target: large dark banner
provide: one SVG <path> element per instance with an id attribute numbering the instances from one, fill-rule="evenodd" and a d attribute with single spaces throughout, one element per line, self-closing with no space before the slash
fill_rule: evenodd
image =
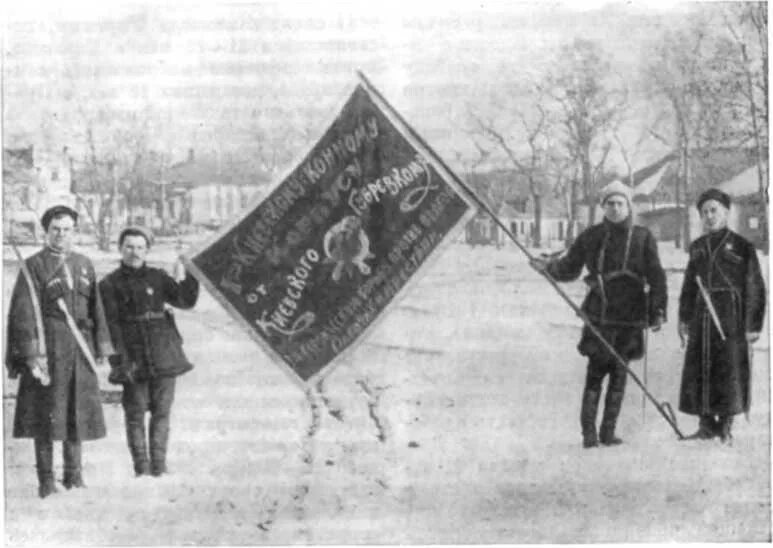
<path id="1" fill-rule="evenodd" d="M 215 238 L 183 257 L 189 269 L 270 354 L 304 382 L 314 377 L 343 352 L 352 347 L 395 298 L 437 248 L 470 218 L 474 209 L 433 152 L 426 147 L 374 89 L 364 83 L 357 86 L 330 128 L 304 159 L 268 195 L 219 232 Z"/>

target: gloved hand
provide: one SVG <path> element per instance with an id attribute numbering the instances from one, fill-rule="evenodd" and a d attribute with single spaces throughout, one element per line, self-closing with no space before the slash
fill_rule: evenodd
<path id="1" fill-rule="evenodd" d="M 746 338 L 747 342 L 751 344 L 755 343 L 759 340 L 760 336 L 760 332 L 747 332 L 746 334 Z"/>
<path id="2" fill-rule="evenodd" d="M 135 382 L 136 363 L 125 360 L 120 356 L 116 355 L 117 356 L 111 356 L 109 360 L 111 370 L 108 376 L 108 381 L 113 384 L 123 384 Z"/>
<path id="3" fill-rule="evenodd" d="M 529 262 L 530 266 L 540 273 L 544 273 L 547 269 L 550 262 L 548 259 L 541 257 L 532 257 Z"/>
<path id="4" fill-rule="evenodd" d="M 49 373 L 48 361 L 46 356 L 35 356 L 27 359 L 26 364 L 32 376 L 40 382 L 44 386 L 49 386 L 51 381 Z"/>
<path id="5" fill-rule="evenodd" d="M 661 330 L 662 326 L 665 322 L 665 320 L 663 316 L 663 314 L 658 314 L 650 327 L 650 328 L 653 332 L 657 332 Z"/>
<path id="6" fill-rule="evenodd" d="M 681 343 L 681 348 L 684 348 L 689 338 L 688 334 L 689 330 L 688 323 L 679 321 L 678 326 L 678 333 Z"/>

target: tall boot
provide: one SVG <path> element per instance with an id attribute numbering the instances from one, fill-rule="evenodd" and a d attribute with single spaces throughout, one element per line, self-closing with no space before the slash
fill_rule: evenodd
<path id="1" fill-rule="evenodd" d="M 151 474 L 154 476 L 160 476 L 167 472 L 166 461 L 166 456 L 169 431 L 169 415 L 160 416 L 156 413 L 152 413 L 150 421 L 150 446 Z"/>
<path id="2" fill-rule="evenodd" d="M 67 490 L 74 488 L 85 488 L 86 486 L 82 478 L 81 465 L 81 450 L 82 446 L 80 441 L 64 440 L 63 445 L 64 475 L 63 484 Z"/>
<path id="3" fill-rule="evenodd" d="M 713 415 L 701 415 L 699 421 L 699 427 L 696 432 L 686 437 L 685 439 L 692 440 L 710 440 L 715 436 L 720 435 L 720 425 L 715 420 Z"/>
<path id="4" fill-rule="evenodd" d="M 718 426 L 719 434 L 722 443 L 732 444 L 732 426 L 734 418 L 731 414 L 728 416 L 719 416 Z"/>
<path id="5" fill-rule="evenodd" d="M 615 390 L 610 386 L 607 391 L 604 410 L 599 437 L 600 443 L 607 446 L 618 445 L 624 442 L 621 439 L 615 436 L 616 423 L 620 412 L 624 395 L 624 392 Z"/>
<path id="6" fill-rule="evenodd" d="M 34 447 L 37 473 L 39 484 L 38 493 L 40 498 L 45 498 L 50 495 L 58 492 L 55 485 L 53 470 L 53 441 L 49 439 L 35 438 L 34 443 Z"/>
<path id="7" fill-rule="evenodd" d="M 140 421 L 126 419 L 126 431 L 128 447 L 132 458 L 134 471 L 136 476 L 148 475 L 150 471 L 144 417 Z"/>
<path id="8" fill-rule="evenodd" d="M 598 437 L 596 427 L 596 420 L 598 404 L 600 397 L 599 391 L 586 388 L 583 394 L 581 413 L 581 424 L 584 448 L 589 448 L 598 446 Z"/>

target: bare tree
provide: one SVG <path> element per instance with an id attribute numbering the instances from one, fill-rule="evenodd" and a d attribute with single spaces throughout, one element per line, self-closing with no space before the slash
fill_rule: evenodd
<path id="1" fill-rule="evenodd" d="M 79 169 L 75 171 L 74 195 L 85 211 L 94 228 L 99 250 L 109 250 L 111 237 L 118 222 L 116 217 L 118 196 L 124 195 L 127 206 L 152 204 L 156 197 L 155 181 L 150 172 L 149 159 L 153 156 L 148 146 L 149 120 L 149 111 L 130 115 L 127 120 L 120 121 L 116 113 L 101 109 L 91 114 L 81 108 L 80 112 L 84 130 L 83 137 L 85 153 Z"/>
<path id="2" fill-rule="evenodd" d="M 118 191 L 118 183 L 115 174 L 115 157 L 109 157 L 102 160 L 98 158 L 92 125 L 88 125 L 86 129 L 86 140 L 88 148 L 88 152 L 84 160 L 84 169 L 80 171 L 80 180 L 76 179 L 73 189 L 76 200 L 81 203 L 94 228 L 99 250 L 109 251 L 113 215 L 112 206 Z M 96 195 L 98 201 L 97 206 L 97 213 L 95 214 L 91 202 L 85 197 L 86 193 Z"/>
<path id="3" fill-rule="evenodd" d="M 718 42 L 707 33 L 708 24 L 696 16 L 688 27 L 665 32 L 659 39 L 645 70 L 646 79 L 650 82 L 653 99 L 662 98 L 664 102 L 664 110 L 650 129 L 651 134 L 680 153 L 680 175 L 675 189 L 676 205 L 690 203 L 697 191 L 693 182 L 693 157 L 696 150 L 710 150 L 719 143 L 739 145 L 736 139 L 738 118 L 733 100 L 737 87 L 737 80 L 728 69 L 718 52 Z M 682 245 L 688 246 L 691 240 L 688 210 L 685 206 L 682 210 Z M 677 233 L 676 245 L 680 246 L 680 235 Z"/>
<path id="4" fill-rule="evenodd" d="M 563 131 L 563 145 L 569 157 L 578 165 L 579 178 L 570 182 L 575 185 L 579 184 L 581 188 L 571 187 L 570 193 L 574 198 L 572 206 L 574 214 L 581 189 L 583 202 L 588 206 L 588 225 L 595 222 L 596 185 L 610 151 L 612 142 L 609 132 L 617 126 L 620 116 L 627 104 L 627 90 L 612 72 L 608 58 L 598 43 L 579 38 L 561 48 L 555 66 L 546 79 L 544 85 L 545 91 L 557 104 Z"/>
<path id="5" fill-rule="evenodd" d="M 577 195 L 579 175 L 579 167 L 577 162 L 572 158 L 566 155 L 563 150 L 556 147 L 550 147 L 547 154 L 547 163 L 546 176 L 553 181 L 552 188 L 554 196 L 564 204 L 564 209 L 568 222 L 564 238 L 567 249 L 571 245 L 576 236 L 577 206 L 578 199 Z"/>
<path id="6" fill-rule="evenodd" d="M 535 247 L 541 247 L 542 207 L 542 198 L 547 187 L 546 176 L 546 164 L 550 125 L 549 116 L 543 103 L 543 93 L 536 85 L 533 92 L 521 97 L 516 106 L 505 106 L 508 102 L 494 101 L 493 105 L 501 105 L 493 115 L 485 116 L 476 112 L 471 105 L 468 110 L 473 133 L 478 135 L 500 150 L 519 174 L 527 181 L 529 193 L 532 200 L 534 211 L 534 231 L 532 235 L 532 242 Z M 524 147 L 517 146 L 522 142 L 526 142 Z"/>
<path id="7" fill-rule="evenodd" d="M 757 2 L 723 4 L 723 19 L 733 41 L 733 53 L 729 54 L 728 62 L 737 68 L 744 83 L 738 87 L 747 107 L 756 153 L 759 195 L 762 204 L 768 204 L 767 182 L 769 177 L 768 168 L 768 150 L 769 146 L 768 123 L 768 48 L 767 3 Z M 767 240 L 767 207 L 763 207 L 761 232 Z"/>

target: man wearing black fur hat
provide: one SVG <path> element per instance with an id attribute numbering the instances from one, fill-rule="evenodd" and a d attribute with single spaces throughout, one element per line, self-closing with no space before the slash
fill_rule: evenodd
<path id="1" fill-rule="evenodd" d="M 566 282 L 576 279 L 585 267 L 588 273 L 585 280 L 590 288 L 581 308 L 600 333 L 625 361 L 641 358 L 644 351 L 643 330 L 649 328 L 657 331 L 665 320 L 667 294 L 665 273 L 661 266 L 655 239 L 647 228 L 632 224 L 632 189 L 619 181 L 614 181 L 601 190 L 601 204 L 604 209 L 604 220 L 582 232 L 563 257 L 552 261 L 534 259 L 531 264 L 537 271 L 545 271 L 558 281 Z M 627 373 L 588 327 L 584 327 L 578 347 L 579 352 L 589 358 L 580 415 L 583 443 L 583 447 L 612 446 L 622 443 L 615 430 L 624 395 Z M 597 409 L 601 394 L 603 378 L 609 376 L 602 420 L 598 432 L 596 424 Z"/>
<path id="2" fill-rule="evenodd" d="M 13 436 L 17 438 L 33 438 L 40 497 L 44 498 L 56 492 L 53 469 L 53 440 L 63 440 L 64 479 L 63 484 L 66 488 L 85 487 L 81 469 L 81 441 L 99 439 L 106 435 L 97 376 L 93 368 L 96 358 L 108 357 L 113 351 L 93 266 L 89 259 L 70 250 L 78 215 L 68 206 L 56 206 L 47 210 L 40 221 L 46 233 L 46 244 L 43 249 L 26 260 L 12 292 L 8 322 L 6 364 L 11 378 L 19 377 Z"/>
<path id="3" fill-rule="evenodd" d="M 680 411 L 699 416 L 699 429 L 690 439 L 709 439 L 717 437 L 728 444 L 732 439 L 733 415 L 748 412 L 750 403 L 750 367 L 749 346 L 759 339 L 764 320 L 766 292 L 754 246 L 743 237 L 728 229 L 727 224 L 731 200 L 727 194 L 717 189 L 709 189 L 700 196 L 696 204 L 707 233 L 691 243 L 679 304 L 679 336 L 687 345 L 680 394 Z"/>
<path id="4" fill-rule="evenodd" d="M 175 392 L 176 377 L 194 368 L 183 353 L 182 341 L 169 306 L 187 309 L 194 307 L 198 297 L 199 284 L 178 262 L 174 279 L 162 269 L 147 266 L 145 260 L 152 238 L 144 229 L 131 227 L 122 231 L 119 237 L 119 246 L 122 258 L 120 267 L 105 277 L 100 283 L 100 289 L 117 355 L 111 358 L 110 382 L 123 385 L 122 403 L 124 410 L 127 440 L 136 476 L 148 475 L 159 476 L 167 472 L 166 460 L 171 410 Z M 145 415 L 150 412 L 148 443 L 146 436 Z"/>

